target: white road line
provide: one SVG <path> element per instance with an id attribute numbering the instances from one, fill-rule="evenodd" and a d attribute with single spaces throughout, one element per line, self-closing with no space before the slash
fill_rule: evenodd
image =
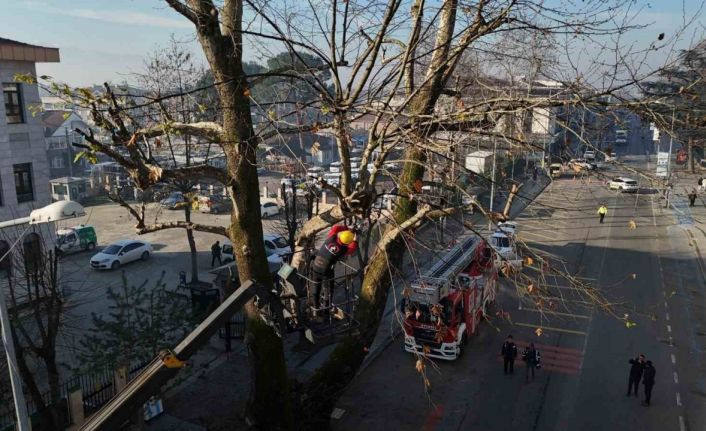
<path id="1" fill-rule="evenodd" d="M 671 360 L 672 364 L 676 364 L 676 358 L 674 354 L 671 354 Z"/>
<path id="2" fill-rule="evenodd" d="M 668 308 L 668 304 L 665 300 L 664 304 L 665 308 Z"/>
<path id="3" fill-rule="evenodd" d="M 684 420 L 683 416 L 679 416 L 679 425 L 680 431 L 686 431 L 685 421 Z"/>
<path id="4" fill-rule="evenodd" d="M 678 384 L 679 383 L 678 376 L 677 372 L 675 371 L 674 370 L 673 375 L 674 383 Z"/>
<path id="5" fill-rule="evenodd" d="M 670 319 L 670 317 L 669 312 L 668 314 L 667 312 L 665 317 L 668 322 Z"/>
<path id="6" fill-rule="evenodd" d="M 672 331 L 671 325 L 666 325 L 667 330 L 670 334 Z"/>
<path id="7" fill-rule="evenodd" d="M 678 391 L 676 394 L 676 402 L 677 406 L 681 407 L 682 405 L 681 401 L 680 394 Z"/>

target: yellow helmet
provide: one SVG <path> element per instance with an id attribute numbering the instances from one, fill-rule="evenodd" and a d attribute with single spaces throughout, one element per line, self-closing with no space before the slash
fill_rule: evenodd
<path id="1" fill-rule="evenodd" d="M 345 245 L 349 245 L 351 243 L 355 240 L 355 234 L 349 230 L 344 230 L 346 231 L 339 232 L 337 236 L 338 236 L 338 240 L 341 244 Z"/>

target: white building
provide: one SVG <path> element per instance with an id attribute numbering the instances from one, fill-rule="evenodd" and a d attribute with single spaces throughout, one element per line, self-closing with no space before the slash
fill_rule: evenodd
<path id="1" fill-rule="evenodd" d="M 0 104 L 0 184 L 0 222 L 27 217 L 32 209 L 46 206 L 51 202 L 44 130 L 40 116 L 32 115 L 32 108 L 42 106 L 37 85 L 19 82 L 18 75 L 36 76 L 35 64 L 39 62 L 59 62 L 59 50 L 55 48 L 48 48 L 0 38 L 0 84 L 2 88 L 4 104 Z M 27 225 L 0 231 L 0 257 L 4 254 L 3 249 L 23 232 L 23 250 L 28 254 L 35 254 L 39 249 L 40 234 L 45 238 L 54 233 L 32 229 L 26 229 Z"/>

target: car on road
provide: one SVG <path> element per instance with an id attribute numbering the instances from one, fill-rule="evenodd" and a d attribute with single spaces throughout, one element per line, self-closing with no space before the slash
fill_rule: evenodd
<path id="1" fill-rule="evenodd" d="M 167 209 L 174 210 L 181 206 L 186 200 L 186 199 L 182 192 L 172 192 L 168 197 L 164 199 L 160 202 L 160 206 Z"/>
<path id="2" fill-rule="evenodd" d="M 586 150 L 584 153 L 584 154 L 583 158 L 588 161 L 594 161 L 596 157 L 596 154 L 595 150 Z"/>
<path id="3" fill-rule="evenodd" d="M 219 214 L 220 213 L 229 213 L 232 209 L 232 201 L 227 197 L 220 195 L 210 195 L 206 196 L 198 196 L 198 207 L 200 212 L 205 213 Z"/>
<path id="4" fill-rule="evenodd" d="M 93 269 L 116 269 L 127 263 L 138 260 L 147 260 L 153 254 L 153 249 L 151 245 L 144 241 L 131 240 L 127 239 L 114 242 L 106 247 L 90 259 L 90 264 Z"/>
<path id="5" fill-rule="evenodd" d="M 638 191 L 638 186 L 637 181 L 626 177 L 617 177 L 612 179 L 609 183 L 609 190 L 618 190 L 622 192 L 633 192 L 633 193 Z"/>
<path id="6" fill-rule="evenodd" d="M 585 170 L 595 170 L 597 167 L 597 165 L 584 159 L 573 159 L 569 161 L 569 166 L 576 171 Z"/>
<path id="7" fill-rule="evenodd" d="M 261 204 L 261 218 L 265 218 L 278 215 L 281 211 L 281 210 L 278 204 L 274 202 L 265 202 Z"/>

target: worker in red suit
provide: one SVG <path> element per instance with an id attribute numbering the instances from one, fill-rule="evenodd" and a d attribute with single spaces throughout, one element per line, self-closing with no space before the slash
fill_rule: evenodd
<path id="1" fill-rule="evenodd" d="M 348 227 L 344 225 L 335 225 L 329 232 L 323 244 L 316 254 L 312 264 L 312 277 L 314 284 L 314 304 L 316 309 L 320 308 L 321 301 L 320 299 L 322 286 L 324 282 L 328 282 L 329 306 L 333 295 L 334 279 L 334 271 L 336 263 L 342 258 L 349 256 L 355 252 L 358 246 L 354 229 Z"/>

